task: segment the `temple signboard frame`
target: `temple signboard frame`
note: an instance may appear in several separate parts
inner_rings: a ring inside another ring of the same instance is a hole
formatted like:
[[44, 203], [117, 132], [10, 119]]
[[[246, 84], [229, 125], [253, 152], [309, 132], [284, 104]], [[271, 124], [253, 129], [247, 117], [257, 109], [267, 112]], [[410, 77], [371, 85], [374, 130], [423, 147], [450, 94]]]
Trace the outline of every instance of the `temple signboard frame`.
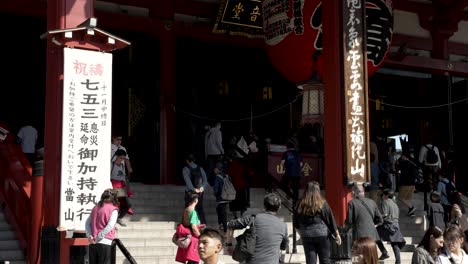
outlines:
[[342, 5], [344, 41], [343, 40], [344, 89], [344, 96], [345, 126], [346, 130], [344, 142], [347, 184], [357, 183], [362, 184], [370, 181], [369, 156], [369, 136], [368, 117], [367, 74], [366, 36], [365, 1], [361, 0], [345, 0]]

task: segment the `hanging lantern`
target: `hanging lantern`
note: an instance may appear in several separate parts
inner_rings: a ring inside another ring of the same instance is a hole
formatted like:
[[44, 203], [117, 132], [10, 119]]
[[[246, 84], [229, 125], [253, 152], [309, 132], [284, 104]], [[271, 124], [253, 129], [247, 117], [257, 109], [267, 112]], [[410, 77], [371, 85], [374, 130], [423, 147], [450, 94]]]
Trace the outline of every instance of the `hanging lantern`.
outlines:
[[324, 106], [323, 83], [306, 83], [297, 87], [304, 89], [303, 90], [302, 107], [302, 124], [307, 123], [323, 123]]
[[[307, 81], [313, 76], [317, 74], [319, 78], [323, 80], [323, 63], [325, 59], [322, 52], [323, 48], [322, 37], [322, 16], [335, 14], [322, 14], [322, 0], [264, 0], [262, 2], [264, 39], [266, 44], [266, 50], [271, 63], [287, 80], [296, 84]], [[372, 75], [382, 64], [390, 48], [393, 32], [393, 9], [391, 0], [368, 0], [364, 2], [366, 6], [367, 42], [367, 64], [368, 76]]]

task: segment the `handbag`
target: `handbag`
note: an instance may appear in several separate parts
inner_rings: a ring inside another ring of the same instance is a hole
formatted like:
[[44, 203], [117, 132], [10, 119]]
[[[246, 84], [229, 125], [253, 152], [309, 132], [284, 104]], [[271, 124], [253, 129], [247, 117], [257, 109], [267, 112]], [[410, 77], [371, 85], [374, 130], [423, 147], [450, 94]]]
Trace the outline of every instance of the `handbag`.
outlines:
[[[177, 246], [180, 248], [185, 249], [186, 249], [190, 246], [192, 238], [192, 234], [190, 229], [186, 227], [182, 224], [178, 224], [176, 231], [173, 236], [172, 238], [172, 242]], [[179, 234], [182, 234], [180, 237]]]
[[192, 235], [189, 235], [181, 237], [178, 236], [177, 232], [175, 232], [172, 238], [172, 242], [177, 246], [180, 248], [185, 249], [186, 249], [190, 246], [191, 242], [191, 239]]
[[342, 260], [351, 259], [352, 255], [352, 248], [353, 240], [351, 232], [345, 228], [343, 227], [338, 227], [338, 231], [340, 235], [341, 239], [341, 245], [339, 245], [335, 243], [331, 243], [331, 248], [330, 259], [337, 260]]
[[248, 226], [247, 226], [245, 231], [240, 235], [235, 238], [237, 242], [232, 255], [232, 259], [241, 262], [248, 260], [255, 252], [256, 238], [255, 215], [251, 215]]

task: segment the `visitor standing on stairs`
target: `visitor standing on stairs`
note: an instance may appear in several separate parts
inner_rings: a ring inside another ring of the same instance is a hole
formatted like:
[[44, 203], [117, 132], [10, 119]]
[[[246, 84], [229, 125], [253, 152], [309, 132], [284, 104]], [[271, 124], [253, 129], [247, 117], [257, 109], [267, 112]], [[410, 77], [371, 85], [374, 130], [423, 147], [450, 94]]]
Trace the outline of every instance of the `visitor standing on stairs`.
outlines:
[[417, 161], [412, 158], [410, 152], [406, 150], [404, 150], [401, 156], [398, 160], [396, 165], [398, 174], [400, 175], [400, 183], [398, 199], [405, 205], [408, 207], [408, 211], [407, 215], [414, 218], [416, 209], [413, 204], [412, 201], [413, 194], [415, 190], [415, 184], [416, 178], [419, 173], [419, 168], [417, 164]]
[[444, 245], [444, 239], [442, 230], [436, 226], [431, 226], [425, 233], [421, 241], [418, 246], [413, 253], [412, 260], [411, 264], [434, 264], [436, 259]]
[[188, 201], [187, 205], [184, 210], [181, 222], [182, 225], [178, 225], [176, 232], [179, 238], [191, 234], [191, 242], [187, 248], [178, 247], [176, 256], [174, 260], [181, 263], [190, 264], [197, 264], [200, 260], [198, 252], [198, 243], [200, 235], [201, 229], [205, 226], [200, 223], [196, 209], [198, 202], [199, 194], [191, 194]]
[[462, 248], [464, 241], [464, 235], [460, 228], [456, 226], [450, 226], [444, 231], [444, 235], [445, 251], [438, 255], [435, 261], [436, 264], [468, 264], [468, 256]]
[[442, 165], [440, 157], [439, 150], [432, 142], [431, 138], [427, 139], [427, 144], [421, 146], [419, 153], [419, 162], [423, 165], [424, 177], [424, 181], [428, 183], [428, 187], [433, 189], [431, 190], [437, 190], [438, 182], [439, 181], [438, 176], [439, 171]]
[[355, 184], [352, 188], [353, 199], [348, 202], [347, 212], [346, 219], [344, 225], [344, 230], [349, 232], [349, 229], [352, 229], [353, 235], [353, 240], [363, 237], [370, 237], [375, 241], [379, 241], [380, 239], [379, 235], [375, 227], [383, 223], [383, 219], [381, 215], [375, 202], [371, 199], [364, 197], [364, 187], [360, 184]]
[[222, 199], [222, 192], [224, 185], [224, 181], [226, 177], [230, 177], [224, 173], [224, 167], [222, 163], [218, 162], [215, 166], [214, 170], [215, 178], [213, 189], [217, 204], [216, 209], [218, 221], [218, 229], [226, 233], [227, 229], [227, 205], [230, 201]]
[[108, 189], [104, 191], [98, 204], [94, 207], [86, 221], [85, 227], [86, 231], [86, 235], [90, 244], [89, 247], [89, 264], [111, 264], [111, 246], [115, 236], [115, 226], [118, 216], [118, 210], [119, 204], [116, 191], [113, 189]]
[[446, 226], [446, 224], [444, 218], [444, 209], [441, 204], [440, 201], [441, 196], [439, 192], [434, 191], [430, 193], [430, 198], [431, 202], [429, 206], [428, 213], [429, 226], [436, 226], [442, 230], [445, 230]]
[[113, 188], [117, 190], [117, 195], [120, 205], [120, 210], [118, 218], [117, 223], [122, 226], [127, 226], [123, 221], [124, 216], [128, 213], [132, 214], [131, 205], [132, 207], [127, 190], [127, 181], [125, 165], [126, 153], [123, 149], [120, 149], [115, 152], [114, 156], [117, 158], [112, 162], [111, 173], [111, 181]]
[[114, 162], [116, 158], [115, 154], [117, 150], [123, 150], [127, 153], [126, 154], [124, 161], [124, 165], [126, 174], [127, 182], [127, 191], [130, 198], [133, 195], [130, 190], [130, 186], [129, 179], [133, 177], [133, 168], [131, 164], [127, 149], [123, 146], [122, 145], [123, 136], [119, 133], [115, 133], [112, 137], [111, 142], [111, 162]]
[[203, 205], [203, 200], [204, 192], [208, 185], [206, 173], [201, 166], [195, 163], [196, 160], [194, 154], [189, 154], [186, 159], [186, 165], [183, 169], [182, 172], [185, 183], [185, 205], [187, 206], [193, 194], [198, 194], [198, 202], [195, 209], [202, 224], [206, 224], [206, 220]]
[[[264, 198], [264, 208], [265, 212], [256, 214], [256, 215], [253, 219], [256, 232], [256, 241], [254, 253], [244, 264], [270, 264], [279, 263], [281, 250], [285, 250], [288, 246], [289, 241], [287, 227], [286, 223], [276, 215], [281, 207], [281, 198], [277, 195], [273, 193], [267, 193]], [[228, 221], [228, 230], [226, 238], [226, 246], [228, 253], [232, 255], [232, 242], [234, 230], [243, 229], [250, 225], [251, 215]]]
[[36, 144], [38, 137], [38, 132], [36, 128], [28, 123], [28, 124], [20, 128], [20, 129], [17, 135], [18, 143], [20, 143], [23, 151], [31, 167], [35, 166], [34, 165], [36, 154]]
[[399, 221], [399, 209], [397, 205], [394, 200], [394, 192], [386, 188], [383, 192], [383, 200], [381, 204], [381, 210], [384, 222], [383, 224], [377, 227], [377, 230], [381, 239], [380, 241], [377, 241], [377, 245], [382, 253], [382, 255], [378, 260], [383, 260], [390, 257], [387, 251], [384, 246], [382, 241], [387, 241], [391, 243], [391, 246], [395, 256], [395, 264], [401, 264], [400, 250], [406, 243], [406, 242], [400, 230]]
[[[321, 264], [330, 264], [331, 243], [336, 243], [341, 246], [341, 238], [331, 209], [324, 198], [321, 196], [319, 182], [312, 181], [308, 183], [302, 198], [299, 200], [295, 209], [294, 218], [294, 225], [297, 229], [303, 242], [304, 251], [307, 264], [317, 264], [317, 254]], [[330, 237], [334, 238], [333, 242], [330, 241]]]
[[[280, 167], [285, 169], [281, 172], [284, 174], [281, 180], [281, 184], [286, 192], [291, 195], [293, 200], [293, 204], [295, 205], [298, 199], [300, 186], [300, 182], [302, 174], [302, 169], [303, 165], [302, 156], [296, 148], [294, 144], [290, 142], [287, 142], [287, 150], [282, 155]], [[290, 181], [292, 186], [292, 196], [290, 190], [289, 185]]]

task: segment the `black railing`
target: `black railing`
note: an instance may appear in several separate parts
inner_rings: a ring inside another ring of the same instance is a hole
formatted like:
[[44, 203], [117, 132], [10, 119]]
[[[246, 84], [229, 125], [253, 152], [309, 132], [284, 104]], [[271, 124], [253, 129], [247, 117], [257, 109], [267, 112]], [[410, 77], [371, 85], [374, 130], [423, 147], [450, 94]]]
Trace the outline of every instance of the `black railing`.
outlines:
[[[293, 199], [291, 194], [288, 193], [291, 191], [285, 189], [277, 179], [273, 177], [271, 177], [271, 182], [270, 191], [280, 196], [282, 202], [282, 206], [288, 210], [291, 213], [292, 217], [292, 225], [293, 223], [292, 230], [293, 240], [292, 253], [297, 253], [297, 242], [296, 240], [297, 236], [295, 223], [294, 218], [295, 220], [295, 213], [294, 206], [295, 202]], [[289, 253], [289, 248], [287, 248], [285, 252]]]
[[112, 264], [116, 264], [116, 247], [118, 247], [125, 257], [130, 264], [137, 264], [136, 260], [133, 257], [124, 245], [121, 240], [116, 238], [113, 241], [111, 249], [111, 254]]

